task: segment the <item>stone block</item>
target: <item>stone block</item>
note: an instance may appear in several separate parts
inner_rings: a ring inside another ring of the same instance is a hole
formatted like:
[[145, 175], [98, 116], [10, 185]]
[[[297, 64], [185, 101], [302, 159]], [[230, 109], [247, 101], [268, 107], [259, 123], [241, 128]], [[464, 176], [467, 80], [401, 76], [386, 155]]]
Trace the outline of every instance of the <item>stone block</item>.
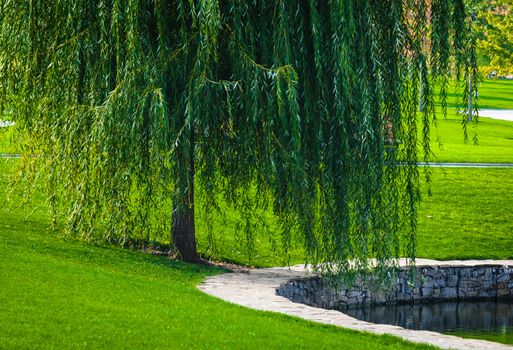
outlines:
[[501, 288], [496, 290], [497, 296], [498, 297], [506, 297], [511, 295], [512, 294], [510, 289], [506, 288]]
[[484, 271], [484, 279], [490, 281], [493, 279], [494, 273], [493, 268], [489, 267], [486, 267]]
[[431, 297], [435, 299], [440, 299], [442, 296], [442, 289], [438, 287], [434, 287], [432, 290]]
[[458, 281], [459, 277], [458, 274], [450, 274], [447, 276], [446, 285], [448, 287], [455, 287], [458, 285]]
[[482, 298], [488, 299], [495, 298], [497, 294], [497, 290], [494, 288], [484, 288], [479, 290], [479, 297]]
[[511, 279], [510, 274], [505, 272], [500, 272], [496, 280], [498, 283], [502, 283], [509, 282]]
[[421, 290], [421, 294], [420, 292], [422, 299], [429, 298], [432, 296], [432, 291], [433, 289], [429, 287], [422, 287]]
[[441, 294], [442, 298], [447, 299], [455, 299], [458, 297], [457, 290], [455, 287], [446, 287], [442, 289]]

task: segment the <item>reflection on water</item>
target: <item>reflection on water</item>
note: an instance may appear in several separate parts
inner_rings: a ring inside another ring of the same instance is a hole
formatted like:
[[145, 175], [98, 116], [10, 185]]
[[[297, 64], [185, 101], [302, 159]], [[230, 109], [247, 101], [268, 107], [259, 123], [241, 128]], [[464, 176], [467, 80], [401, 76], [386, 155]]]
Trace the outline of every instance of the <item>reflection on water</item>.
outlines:
[[424, 304], [381, 306], [344, 310], [344, 312], [358, 319], [374, 323], [390, 324], [417, 330], [428, 330], [467, 337], [484, 339], [513, 345], [513, 301], [473, 301], [471, 302], [452, 302]]

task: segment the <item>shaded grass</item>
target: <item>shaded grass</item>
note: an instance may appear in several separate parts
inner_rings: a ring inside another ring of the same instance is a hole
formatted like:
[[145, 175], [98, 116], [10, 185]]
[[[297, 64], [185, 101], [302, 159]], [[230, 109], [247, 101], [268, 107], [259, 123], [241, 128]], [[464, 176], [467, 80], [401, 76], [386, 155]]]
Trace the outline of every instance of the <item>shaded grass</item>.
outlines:
[[[422, 190], [423, 197], [418, 210], [418, 256], [443, 260], [458, 259], [508, 259], [513, 258], [513, 189], [513, 169], [503, 168], [432, 168], [432, 197], [426, 196], [427, 189], [424, 183]], [[222, 228], [223, 236], [217, 241], [220, 258], [248, 264], [248, 255], [237, 245], [236, 213], [227, 209], [227, 225], [223, 226], [223, 222], [220, 220], [215, 224]], [[257, 266], [273, 266], [284, 265], [286, 262], [279, 248], [273, 253], [267, 232], [259, 232], [256, 237], [255, 252], [250, 263]], [[297, 244], [291, 252], [291, 264], [303, 263], [303, 250]], [[205, 251], [206, 239], [200, 223], [198, 231], [200, 250]], [[279, 239], [276, 231], [274, 239]]]
[[304, 251], [299, 239], [294, 239], [297, 233], [293, 229], [291, 233], [292, 237], [290, 248], [287, 256], [284, 252], [282, 242], [279, 222], [269, 210], [263, 214], [267, 227], [258, 226], [252, 238], [254, 243], [252, 251], [247, 245], [247, 240], [243, 232], [240, 227], [241, 219], [239, 213], [230, 207], [221, 202], [221, 206], [224, 213], [223, 218], [219, 215], [214, 215], [214, 231], [215, 251], [212, 251], [209, 238], [206, 232], [206, 227], [201, 219], [196, 221], [197, 242], [199, 252], [204, 253], [211, 258], [254, 266], [264, 267], [281, 266], [304, 263]]
[[303, 349], [427, 349], [432, 347], [411, 344], [390, 336], [376, 336], [318, 324], [278, 314], [254, 311], [223, 302], [199, 292], [194, 286], [207, 276], [223, 272], [219, 269], [186, 264], [164, 258], [112, 247], [94, 246], [57, 238], [55, 233], [49, 229], [44, 208], [32, 210], [15, 195], [6, 203], [7, 161], [0, 160], [0, 262], [0, 348], [10, 349], [27, 348], [53, 349], [86, 348], [111, 349], [126, 348], [219, 349], [262, 349], [266, 348]]

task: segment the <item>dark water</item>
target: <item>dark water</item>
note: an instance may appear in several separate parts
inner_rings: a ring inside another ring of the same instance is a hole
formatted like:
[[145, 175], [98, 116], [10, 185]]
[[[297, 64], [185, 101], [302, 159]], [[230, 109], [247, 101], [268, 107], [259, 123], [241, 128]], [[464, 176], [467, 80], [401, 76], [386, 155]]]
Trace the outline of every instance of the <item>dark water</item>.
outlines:
[[513, 301], [473, 301], [471, 302], [452, 302], [425, 304], [382, 306], [344, 310], [344, 312], [358, 319], [375, 323], [396, 325], [405, 328], [419, 330], [428, 330], [470, 338], [482, 339], [509, 344], [513, 344]]

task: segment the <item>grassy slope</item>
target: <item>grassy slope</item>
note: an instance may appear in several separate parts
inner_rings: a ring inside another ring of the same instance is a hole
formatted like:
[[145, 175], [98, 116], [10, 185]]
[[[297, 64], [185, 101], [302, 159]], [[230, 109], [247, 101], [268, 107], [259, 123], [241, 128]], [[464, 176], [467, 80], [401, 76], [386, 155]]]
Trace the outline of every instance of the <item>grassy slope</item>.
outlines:
[[[481, 117], [477, 126], [472, 125], [468, 126], [469, 142], [465, 143], [463, 139], [463, 134], [461, 126], [461, 117], [454, 114], [448, 114], [447, 118], [439, 120], [437, 130], [432, 132], [432, 140], [431, 145], [433, 152], [436, 156], [431, 158], [432, 161], [443, 162], [482, 162], [513, 163], [513, 122], [507, 121], [495, 120], [488, 118]], [[472, 141], [472, 137], [477, 133], [478, 143], [476, 146]], [[436, 141], [438, 137], [441, 144]]]
[[194, 348], [210, 349], [233, 348], [241, 349], [284, 348], [405, 349], [427, 349], [431, 347], [410, 344], [389, 336], [375, 336], [317, 324], [277, 314], [254, 311], [223, 302], [199, 292], [194, 286], [206, 276], [222, 272], [218, 269], [200, 267], [118, 248], [93, 246], [60, 239], [48, 229], [46, 215], [42, 209], [30, 210], [16, 196], [6, 204], [5, 197], [7, 171], [6, 160], [0, 160], [0, 258], [0, 348], [10, 349], [21, 348], [171, 348], [175, 349]]
[[[191, 348], [329, 348], [340, 347], [346, 349], [384, 348], [399, 349], [414, 346], [390, 337], [377, 337], [319, 325], [279, 315], [252, 311], [216, 300], [197, 291], [194, 286], [206, 276], [222, 271], [174, 262], [168, 259], [110, 247], [99, 247], [58, 239], [48, 227], [48, 221], [40, 197], [28, 206], [15, 196], [8, 202], [4, 201], [8, 168], [5, 164], [12, 161], [1, 160], [0, 165], [0, 248], [0, 278], [2, 285], [0, 296], [0, 348]], [[427, 199], [420, 212], [419, 249], [420, 256], [441, 258], [495, 257], [500, 258], [511, 257], [512, 238], [510, 234], [513, 224], [507, 218], [511, 211], [507, 204], [513, 203], [513, 169], [447, 169], [445, 174], [439, 170], [434, 171], [433, 197]], [[258, 263], [265, 265], [273, 264], [272, 259], [262, 258]], [[468, 186], [468, 177], [475, 179], [472, 187]]]
[[[513, 109], [513, 81], [507, 80], [496, 80], [484, 79], [479, 86], [479, 98], [478, 100], [479, 108], [486, 109]], [[448, 107], [457, 107], [461, 102], [462, 89], [453, 81], [448, 88]]]
[[[468, 125], [468, 131], [470, 142], [466, 144], [464, 142], [461, 121], [462, 117], [456, 114], [456, 108], [459, 104], [461, 92], [452, 85], [448, 90], [448, 114], [446, 119], [439, 113], [438, 119], [438, 128], [432, 132], [432, 149], [436, 156], [432, 160], [444, 162], [492, 162], [513, 163], [513, 122], [504, 121], [481, 117], [477, 125]], [[500, 81], [484, 80], [480, 87], [479, 107], [489, 109], [513, 109], [513, 81]], [[477, 134], [478, 140], [478, 146], [474, 145], [471, 138]]]

